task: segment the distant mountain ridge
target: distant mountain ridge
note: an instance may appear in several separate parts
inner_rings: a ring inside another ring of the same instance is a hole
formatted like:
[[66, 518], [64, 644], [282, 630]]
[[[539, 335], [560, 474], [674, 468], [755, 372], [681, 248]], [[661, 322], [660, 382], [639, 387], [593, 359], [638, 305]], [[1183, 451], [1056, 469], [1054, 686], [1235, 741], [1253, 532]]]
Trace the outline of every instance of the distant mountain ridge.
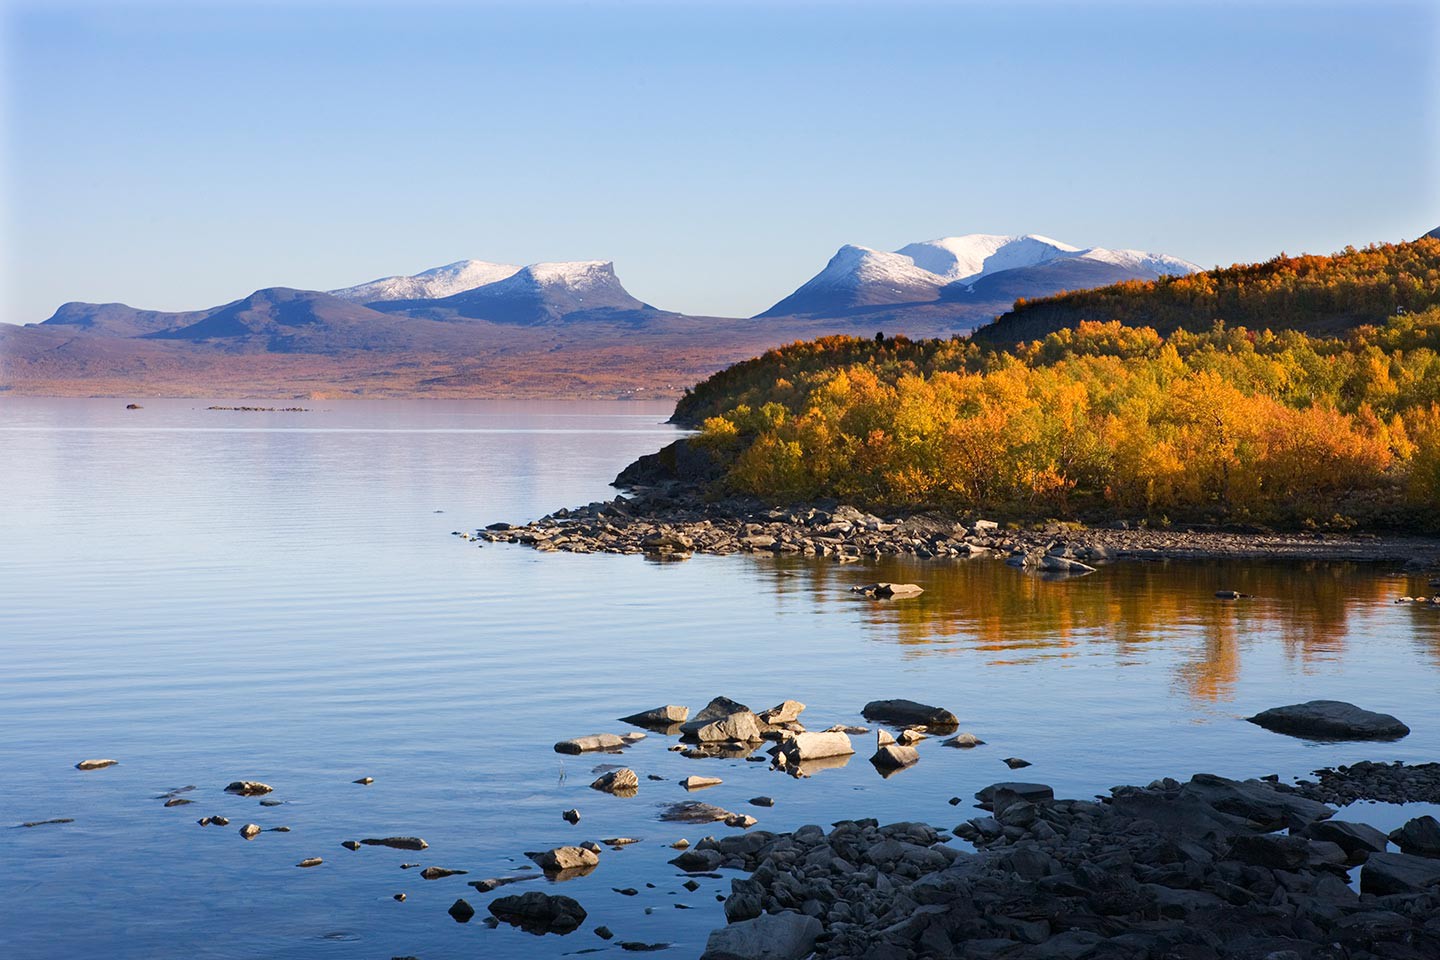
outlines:
[[632, 296], [621, 284], [610, 261], [540, 262], [521, 268], [506, 278], [441, 298], [388, 301], [370, 304], [377, 310], [441, 319], [483, 319], [495, 322], [529, 325], [558, 323], [599, 318], [636, 320], [662, 312]]
[[505, 279], [520, 271], [520, 266], [476, 260], [461, 260], [412, 275], [392, 276], [349, 287], [328, 291], [332, 296], [359, 303], [401, 300], [432, 299], [446, 297]]
[[[879, 305], [922, 304], [934, 301], [982, 302], [1007, 290], [1006, 296], [1040, 296], [1057, 293], [1078, 283], [1109, 283], [1127, 279], [1152, 279], [1164, 275], [1185, 275], [1201, 269], [1197, 265], [1170, 255], [1095, 247], [1081, 248], [1036, 234], [1022, 236], [971, 234], [909, 244], [892, 253], [854, 245], [843, 245], [822, 271], [758, 317], [841, 314]], [[980, 286], [983, 280], [1012, 273], [1007, 282]]]

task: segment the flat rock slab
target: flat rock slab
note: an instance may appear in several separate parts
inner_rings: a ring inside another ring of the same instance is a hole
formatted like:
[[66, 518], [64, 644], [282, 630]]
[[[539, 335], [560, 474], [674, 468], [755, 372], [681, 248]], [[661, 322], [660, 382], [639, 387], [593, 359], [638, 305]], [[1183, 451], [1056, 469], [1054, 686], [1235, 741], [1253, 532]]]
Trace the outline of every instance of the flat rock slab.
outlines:
[[715, 805], [697, 801], [689, 801], [670, 805], [662, 811], [660, 819], [667, 822], [704, 823], [723, 821], [732, 816], [731, 812]]
[[75, 764], [75, 768], [82, 771], [100, 769], [118, 764], [118, 761], [113, 759], [90, 759], [83, 760]]
[[924, 725], [937, 732], [944, 732], [958, 728], [958, 718], [948, 710], [906, 699], [872, 701], [863, 707], [862, 714], [867, 720], [899, 726]]
[[721, 778], [703, 776], [691, 775], [680, 781], [680, 785], [688, 791], [691, 791], [719, 785], [723, 782]]
[[1344, 701], [1317, 700], [1269, 709], [1246, 720], [1273, 731], [1308, 739], [1332, 741], [1351, 740], [1376, 740], [1385, 741], [1398, 739], [1410, 734], [1410, 728], [1394, 716], [1369, 711]]
[[1370, 856], [1361, 870], [1361, 892], [1379, 895], [1415, 893], [1440, 884], [1440, 859], [1429, 858], [1400, 853], [1378, 853]]
[[777, 752], [784, 755], [789, 761], [798, 762], [851, 755], [855, 752], [850, 738], [845, 732], [809, 732], [800, 734], [781, 744]]
[[626, 742], [620, 735], [602, 733], [565, 740], [558, 742], [554, 745], [555, 752], [574, 755], [594, 751], [617, 751], [626, 746]]
[[822, 931], [822, 925], [816, 918], [797, 913], [786, 912], [777, 914], [763, 914], [752, 919], [730, 924], [711, 933], [700, 960], [800, 960], [812, 952], [816, 939]]

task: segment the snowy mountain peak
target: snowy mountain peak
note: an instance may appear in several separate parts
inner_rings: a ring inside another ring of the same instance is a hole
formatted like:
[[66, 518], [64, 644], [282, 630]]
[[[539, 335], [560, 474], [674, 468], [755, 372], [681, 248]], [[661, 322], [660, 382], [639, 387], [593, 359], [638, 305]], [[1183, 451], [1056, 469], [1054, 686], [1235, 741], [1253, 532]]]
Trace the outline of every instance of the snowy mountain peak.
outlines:
[[518, 274], [518, 279], [544, 287], [562, 287], [577, 291], [583, 291], [590, 288], [618, 284], [612, 261], [586, 261], [541, 262], [524, 267]]
[[1141, 273], [1159, 275], [1186, 275], [1203, 269], [1198, 265], [1174, 256], [1148, 253], [1144, 251], [1128, 249], [1114, 250], [1096, 247], [1083, 251], [1078, 255], [1079, 259], [1091, 260], [1110, 264]]
[[1129, 250], [1078, 247], [1041, 235], [967, 234], [909, 244], [892, 253], [850, 244], [841, 247], [821, 272], [760, 316], [837, 313], [890, 304], [917, 304], [941, 299], [954, 300], [956, 293], [981, 295], [981, 287], [970, 288], [983, 278], [989, 291], [1017, 288], [1027, 297], [1071, 288], [1076, 281], [1091, 286], [1126, 279], [1152, 279], [1163, 274], [1188, 274], [1200, 268], [1176, 257]]
[[857, 286], [867, 284], [933, 284], [936, 280], [907, 256], [849, 244], [841, 247], [823, 270], [805, 286]]
[[354, 302], [364, 303], [403, 300], [442, 298], [508, 278], [520, 270], [520, 266], [476, 260], [462, 260], [415, 274], [387, 277], [350, 287], [329, 291], [331, 295]]
[[983, 276], [1005, 270], [1037, 265], [1063, 256], [1079, 253], [1079, 248], [1039, 235], [1014, 236], [982, 234], [971, 234], [910, 244], [897, 252], [910, 258], [919, 266], [937, 275], [947, 282], [976, 280]]

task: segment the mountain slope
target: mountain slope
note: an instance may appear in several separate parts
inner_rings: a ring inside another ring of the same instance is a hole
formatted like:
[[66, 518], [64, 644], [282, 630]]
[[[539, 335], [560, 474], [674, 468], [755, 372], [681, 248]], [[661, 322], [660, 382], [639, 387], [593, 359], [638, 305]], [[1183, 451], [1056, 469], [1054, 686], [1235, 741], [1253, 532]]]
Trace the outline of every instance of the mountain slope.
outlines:
[[575, 261], [532, 264], [497, 282], [443, 298], [390, 301], [372, 305], [378, 310], [436, 319], [483, 319], [498, 323], [522, 325], [544, 325], [576, 320], [608, 320], [638, 322], [666, 314], [635, 298], [620, 283], [610, 261]]
[[974, 340], [1001, 345], [1040, 339], [1048, 334], [1087, 321], [1118, 321], [1129, 326], [1151, 326], [1164, 335], [1179, 329], [1199, 332], [1209, 329], [1216, 320], [1256, 330], [1297, 330], [1313, 335], [1332, 335], [1363, 325], [1381, 324], [1398, 312], [1415, 312], [1440, 304], [1440, 239], [1424, 237], [1413, 242], [1347, 249], [1331, 256], [1279, 256], [1263, 263], [1237, 265], [1176, 277], [1124, 282], [1016, 303], [1011, 311], [973, 333]]
[[137, 309], [121, 303], [98, 303], [70, 302], [63, 305], [49, 318], [41, 323], [46, 326], [69, 327], [74, 330], [120, 337], [132, 337], [145, 335], [194, 323], [205, 315], [205, 311], [171, 312]]
[[936, 299], [943, 282], [941, 278], [919, 266], [909, 257], [899, 253], [889, 253], [852, 245], [844, 245], [831, 259], [823, 270], [791, 294], [758, 316], [814, 315], [841, 312], [857, 307], [897, 303], [922, 302]]
[[505, 279], [520, 271], [520, 266], [476, 260], [462, 260], [412, 275], [392, 276], [349, 287], [328, 291], [332, 296], [358, 303], [401, 300], [434, 299], [446, 297]]
[[[908, 244], [892, 254], [852, 245], [843, 246], [821, 272], [784, 299], [757, 316], [767, 318], [790, 315], [850, 317], [882, 305], [909, 305], [967, 302], [975, 306], [1003, 298], [1005, 304], [1019, 296], [1030, 297], [1047, 295], [1087, 283], [1086, 277], [1104, 283], [1127, 279], [1149, 279], [1166, 274], [1187, 274], [1199, 267], [1180, 258], [1134, 250], [1084, 249], [1038, 235], [1019, 236], [972, 234]], [[1008, 280], [980, 288], [981, 281], [1009, 274]]]

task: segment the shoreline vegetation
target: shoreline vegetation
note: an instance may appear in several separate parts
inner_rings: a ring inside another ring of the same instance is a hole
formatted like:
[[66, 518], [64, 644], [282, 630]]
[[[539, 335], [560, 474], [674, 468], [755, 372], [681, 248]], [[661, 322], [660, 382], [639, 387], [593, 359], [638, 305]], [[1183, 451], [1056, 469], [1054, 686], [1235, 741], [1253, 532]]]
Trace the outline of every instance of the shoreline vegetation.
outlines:
[[967, 339], [912, 341], [903, 337], [828, 337], [778, 348], [708, 378], [681, 398], [672, 421], [699, 431], [621, 475], [620, 483], [681, 482], [702, 496], [746, 495], [781, 505], [831, 499], [876, 512], [935, 510], [1019, 520], [1125, 521], [1154, 529], [1176, 524], [1293, 530], [1440, 532], [1440, 238], [1323, 257], [1277, 258], [1267, 263], [1072, 293], [1024, 304]]

